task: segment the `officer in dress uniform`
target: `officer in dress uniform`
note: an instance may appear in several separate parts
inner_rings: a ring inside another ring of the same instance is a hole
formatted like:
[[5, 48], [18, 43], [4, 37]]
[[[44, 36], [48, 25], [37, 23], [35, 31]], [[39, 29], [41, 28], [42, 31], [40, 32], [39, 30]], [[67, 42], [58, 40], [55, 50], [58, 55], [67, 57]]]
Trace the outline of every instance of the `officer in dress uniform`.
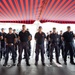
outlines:
[[42, 65], [45, 66], [44, 59], [44, 55], [45, 51], [44, 46], [44, 41], [46, 37], [45, 33], [43, 32], [42, 31], [42, 27], [40, 25], [38, 31], [35, 35], [36, 44], [36, 48], [35, 53], [36, 53], [35, 60], [35, 64], [37, 67], [39, 58], [39, 54], [41, 51], [41, 57]]
[[12, 28], [9, 28], [9, 32], [10, 33], [6, 34], [5, 40], [6, 44], [6, 50], [5, 63], [2, 65], [5, 66], [8, 64], [9, 53], [11, 50], [12, 56], [13, 63], [12, 66], [15, 66], [15, 52], [14, 45], [16, 42], [16, 38], [12, 31], [13, 31]]
[[26, 65], [29, 66], [30, 66], [29, 61], [29, 56], [28, 51], [29, 49], [28, 40], [31, 40], [31, 36], [29, 32], [26, 30], [26, 26], [24, 25], [22, 25], [22, 31], [19, 32], [19, 43], [20, 41], [19, 48], [19, 52], [18, 50], [19, 54], [17, 67], [18, 66], [22, 65], [21, 64], [21, 62], [23, 50], [24, 48], [25, 53]]
[[55, 49], [56, 57], [56, 61], [58, 64], [62, 64], [59, 62], [59, 54], [58, 41], [58, 34], [56, 32], [56, 28], [53, 28], [53, 31], [51, 35], [50, 34], [51, 43], [50, 56], [50, 64], [52, 65], [53, 53], [54, 47]]
[[69, 25], [67, 28], [67, 31], [63, 33], [63, 39], [65, 43], [65, 48], [64, 52], [65, 50], [64, 60], [64, 64], [67, 65], [67, 61], [66, 63], [67, 59], [67, 54], [69, 50], [70, 56], [70, 63], [74, 65], [75, 65], [73, 58], [73, 53], [74, 55], [73, 50], [74, 52], [73, 48], [74, 50], [73, 43], [73, 39], [75, 36], [73, 32], [71, 31], [71, 27]]

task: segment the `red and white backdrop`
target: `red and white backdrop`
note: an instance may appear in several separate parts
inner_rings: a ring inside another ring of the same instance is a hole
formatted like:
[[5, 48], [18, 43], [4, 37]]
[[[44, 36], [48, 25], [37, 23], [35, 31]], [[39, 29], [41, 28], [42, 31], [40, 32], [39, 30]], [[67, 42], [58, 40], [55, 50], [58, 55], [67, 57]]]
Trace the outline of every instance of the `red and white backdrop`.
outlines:
[[12, 22], [15, 23], [24, 23], [31, 24], [35, 22], [33, 21], [39, 20], [41, 23], [46, 22], [51, 22], [64, 23], [68, 23], [75, 24], [75, 0], [0, 0], [0, 22], [3, 23], [11, 22], [12, 24]]

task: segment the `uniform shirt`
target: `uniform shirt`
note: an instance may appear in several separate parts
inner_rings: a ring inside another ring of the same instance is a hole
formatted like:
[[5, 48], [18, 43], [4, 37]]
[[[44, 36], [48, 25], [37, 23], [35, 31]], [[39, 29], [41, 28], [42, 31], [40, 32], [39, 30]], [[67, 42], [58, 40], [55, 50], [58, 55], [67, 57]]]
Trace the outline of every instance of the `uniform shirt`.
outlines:
[[27, 31], [24, 32], [20, 31], [19, 33], [20, 41], [23, 42], [27, 42], [30, 35], [31, 34]]
[[1, 38], [2, 34], [0, 31], [0, 36]]
[[40, 33], [38, 31], [35, 35], [36, 43], [39, 44], [43, 44], [44, 42], [44, 38], [45, 40], [46, 36], [44, 32]]
[[1, 41], [1, 47], [5, 47], [5, 42], [4, 38], [6, 37], [6, 33], [4, 33], [6, 32], [2, 33], [3, 39]]
[[14, 43], [14, 39], [17, 37], [13, 34], [14, 33], [10, 34], [9, 33], [5, 35], [7, 36], [5, 37], [7, 41], [8, 44], [13, 43]]
[[48, 43], [50, 44], [51, 43], [50, 40], [50, 33], [49, 36], [48, 34], [46, 38]]
[[4, 38], [0, 41], [4, 41], [5, 36], [6, 38], [6, 33], [4, 32], [5, 33], [1, 33], [3, 37]]
[[2, 33], [0, 31], [0, 42], [1, 40]]
[[74, 35], [72, 31], [69, 32], [67, 31], [63, 33], [63, 37], [65, 42], [72, 42], [73, 41]]
[[53, 33], [50, 35], [51, 43], [57, 43], [59, 41], [59, 37], [57, 33]]

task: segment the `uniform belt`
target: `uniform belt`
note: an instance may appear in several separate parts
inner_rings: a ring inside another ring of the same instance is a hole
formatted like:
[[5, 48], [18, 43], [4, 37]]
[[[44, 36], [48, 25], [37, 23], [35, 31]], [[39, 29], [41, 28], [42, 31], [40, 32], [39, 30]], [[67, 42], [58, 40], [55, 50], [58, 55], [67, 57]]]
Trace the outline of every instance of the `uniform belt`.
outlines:
[[11, 43], [7, 45], [11, 45], [11, 46], [15, 44]]

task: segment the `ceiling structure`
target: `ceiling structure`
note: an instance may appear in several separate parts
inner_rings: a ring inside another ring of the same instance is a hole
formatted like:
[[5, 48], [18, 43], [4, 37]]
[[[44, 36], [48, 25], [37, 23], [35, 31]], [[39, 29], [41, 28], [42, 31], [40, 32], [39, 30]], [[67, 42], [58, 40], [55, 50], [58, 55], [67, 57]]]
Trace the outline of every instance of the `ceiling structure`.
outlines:
[[7, 22], [22, 23], [26, 23], [30, 24], [35, 22], [34, 21], [38, 20], [42, 22], [42, 23], [45, 22], [50, 22], [65, 23], [74, 23], [75, 25], [75, 0], [0, 0], [0, 22]]

